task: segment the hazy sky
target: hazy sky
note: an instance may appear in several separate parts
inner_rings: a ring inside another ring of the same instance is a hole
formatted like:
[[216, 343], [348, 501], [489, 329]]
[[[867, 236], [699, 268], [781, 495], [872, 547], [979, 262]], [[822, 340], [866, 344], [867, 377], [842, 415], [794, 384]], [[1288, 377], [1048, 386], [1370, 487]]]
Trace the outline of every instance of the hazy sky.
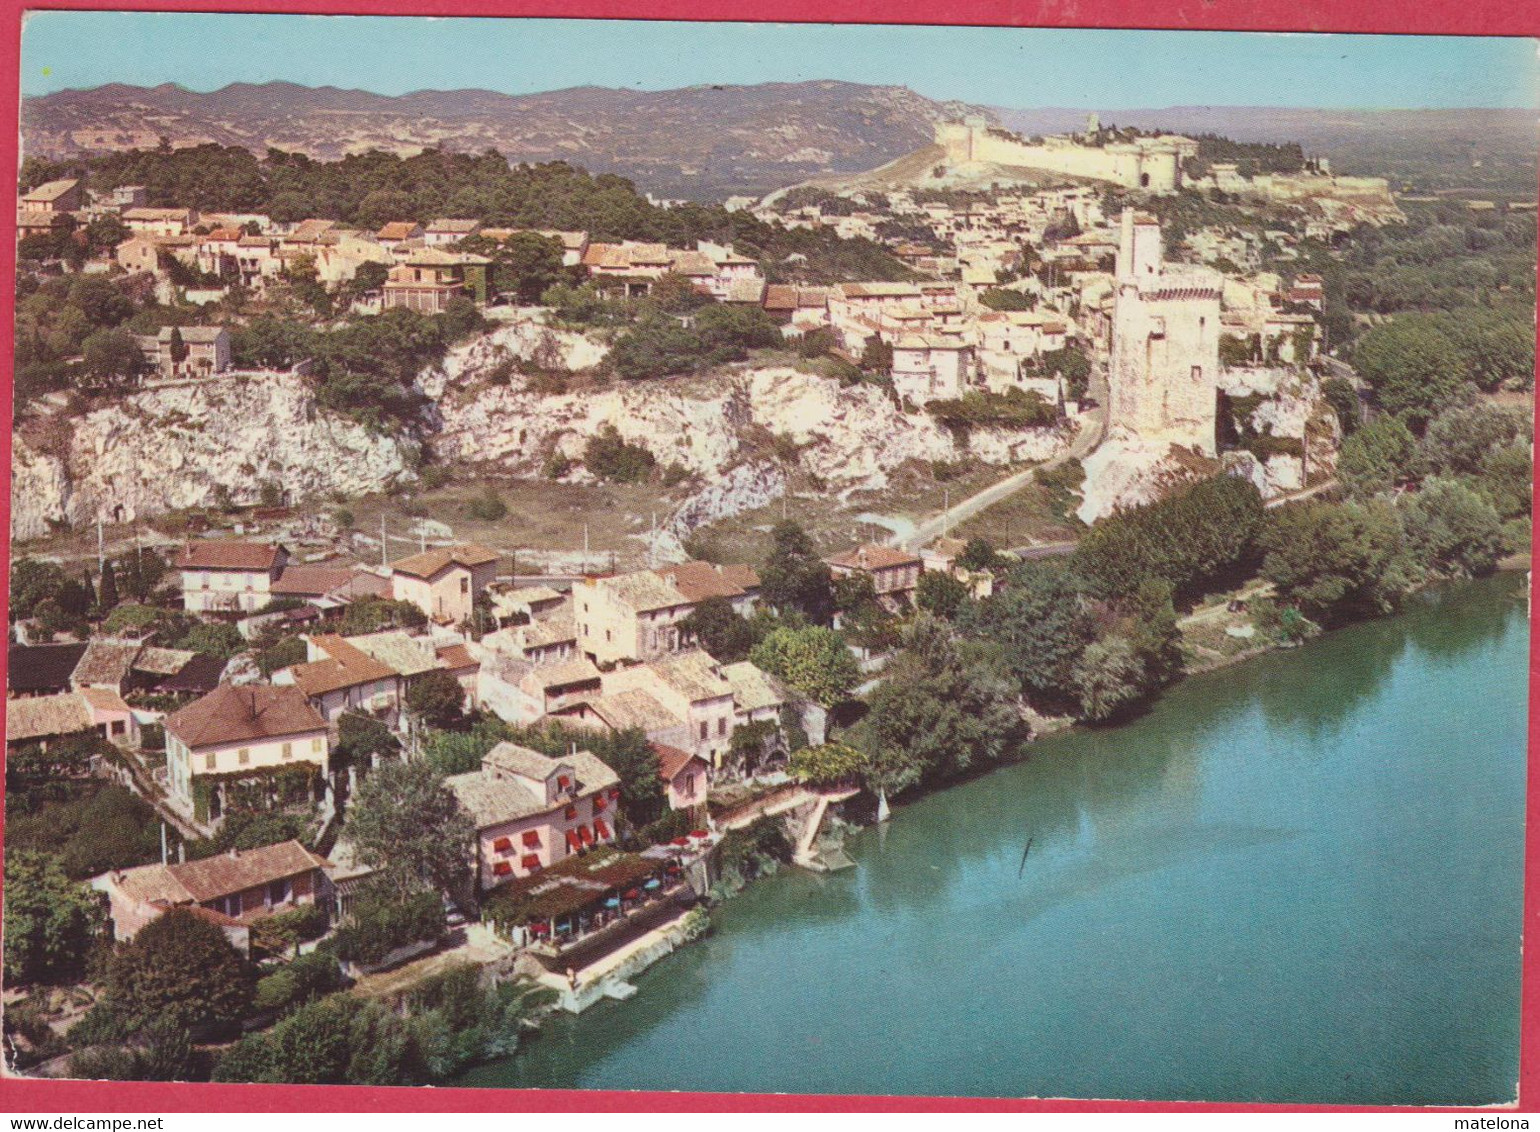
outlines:
[[205, 92], [234, 81], [284, 80], [397, 94], [419, 89], [485, 88], [514, 94], [583, 85], [661, 89], [697, 84], [832, 79], [907, 86], [925, 95], [1007, 107], [1063, 106], [1105, 109], [1183, 105], [1252, 105], [1355, 108], [1540, 107], [1540, 59], [1533, 39], [764, 24], [729, 24], [559, 20], [48, 11], [29, 14], [24, 29], [21, 73], [25, 95], [118, 82], [147, 85], [171, 82]]

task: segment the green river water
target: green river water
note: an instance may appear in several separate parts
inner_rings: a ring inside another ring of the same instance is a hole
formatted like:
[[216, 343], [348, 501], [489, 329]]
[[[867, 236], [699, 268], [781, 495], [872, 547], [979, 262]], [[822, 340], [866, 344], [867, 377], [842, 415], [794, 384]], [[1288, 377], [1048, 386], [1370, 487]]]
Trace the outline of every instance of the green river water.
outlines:
[[1297, 649], [1185, 681], [1142, 718], [1116, 729], [1072, 732], [1035, 744], [1031, 759], [897, 809], [890, 825], [857, 833], [846, 845], [859, 867], [827, 876], [788, 871], [757, 884], [715, 912], [713, 934], [639, 975], [637, 996], [552, 1020], [515, 1058], [475, 1069], [460, 1084], [509, 1087], [1393, 1103], [1492, 1103], [1512, 1100], [1517, 1074], [1528, 629], [1521, 578], [1511, 575], [1420, 596], [1402, 616], [1343, 629]]

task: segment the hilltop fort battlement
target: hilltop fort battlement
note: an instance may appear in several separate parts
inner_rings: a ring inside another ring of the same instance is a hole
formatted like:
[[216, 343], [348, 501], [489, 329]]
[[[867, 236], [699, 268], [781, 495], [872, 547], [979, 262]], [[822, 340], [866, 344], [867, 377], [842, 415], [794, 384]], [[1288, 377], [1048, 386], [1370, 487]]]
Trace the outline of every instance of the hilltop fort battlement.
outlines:
[[1176, 134], [1089, 145], [1090, 129], [1086, 136], [1054, 135], [1034, 143], [990, 126], [981, 118], [968, 118], [956, 123], [944, 123], [936, 125], [936, 143], [945, 149], [949, 161], [956, 164], [981, 163], [1030, 168], [1111, 182], [1127, 188], [1163, 194], [1177, 192], [1183, 185], [1182, 161], [1197, 154], [1197, 141]]

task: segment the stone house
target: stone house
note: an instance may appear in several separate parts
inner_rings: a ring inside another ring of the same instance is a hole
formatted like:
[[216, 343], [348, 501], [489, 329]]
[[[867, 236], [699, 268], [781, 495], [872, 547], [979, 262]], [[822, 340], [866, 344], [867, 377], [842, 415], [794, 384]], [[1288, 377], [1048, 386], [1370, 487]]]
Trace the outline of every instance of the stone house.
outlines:
[[498, 554], [488, 549], [472, 543], [452, 547], [432, 549], [393, 563], [391, 567], [391, 595], [394, 600], [413, 602], [432, 620], [441, 624], [458, 625], [472, 620], [476, 599], [496, 578]]
[[137, 207], [124, 210], [121, 214], [121, 219], [133, 234], [151, 236], [183, 236], [189, 234], [198, 221], [197, 213], [191, 209], [181, 208], [158, 208]]
[[383, 309], [402, 307], [430, 315], [444, 313], [455, 298], [464, 297], [484, 305], [488, 298], [490, 261], [478, 256], [430, 247], [415, 252], [389, 270], [382, 292]]
[[165, 326], [154, 336], [139, 336], [137, 340], [148, 366], [164, 379], [210, 376], [228, 371], [232, 364], [231, 337], [225, 328], [214, 326]]
[[326, 859], [313, 854], [297, 841], [293, 840], [246, 851], [233, 850], [208, 858], [174, 864], [153, 864], [107, 872], [90, 881], [92, 887], [107, 896], [115, 940], [131, 940], [144, 926], [174, 907], [193, 909], [221, 927], [243, 952], [249, 954], [249, 927], [267, 917], [327, 900]]
[[866, 544], [825, 561], [836, 578], [866, 574], [871, 578], [877, 598], [886, 608], [896, 612], [912, 604], [922, 565], [919, 557], [903, 549], [877, 544]]
[[231, 540], [201, 540], [185, 544], [171, 565], [181, 572], [184, 609], [196, 613], [254, 612], [271, 601], [273, 587], [283, 572], [288, 559], [287, 550], [280, 545]]
[[485, 892], [518, 877], [527, 876], [588, 848], [613, 841], [620, 796], [618, 774], [590, 752], [575, 750], [558, 759], [509, 742], [501, 742], [485, 755], [480, 770], [447, 778], [445, 782], [476, 826], [474, 863], [479, 891]]
[[672, 811], [695, 809], [706, 804], [709, 791], [710, 767], [699, 756], [676, 747], [655, 743], [653, 745], [658, 758], [659, 770], [668, 807]]
[[423, 238], [426, 245], [431, 248], [452, 244], [476, 235], [480, 231], [481, 223], [475, 219], [452, 218], [441, 218], [433, 221], [423, 229]]
[[677, 745], [699, 756], [714, 768], [720, 766], [729, 745], [735, 717], [734, 689], [722, 666], [701, 649], [695, 649], [629, 667], [618, 668], [601, 677], [605, 696], [631, 691], [645, 692], [686, 725], [687, 740]]
[[643, 570], [602, 578], [586, 578], [574, 586], [572, 598], [579, 650], [599, 664], [652, 659], [690, 646], [691, 642], [678, 624], [710, 596], [728, 599], [736, 612], [746, 616], [754, 609], [760, 579], [750, 567], [688, 562], [653, 570]]
[[276, 672], [273, 677], [274, 686], [292, 685], [302, 691], [309, 703], [327, 723], [335, 724], [344, 712], [352, 711], [392, 717], [399, 709], [404, 681], [402, 676], [392, 668], [359, 649], [342, 637], [330, 634], [317, 634], [306, 638], [308, 661]]
[[291, 767], [309, 767], [318, 773], [323, 790], [330, 770], [328, 725], [299, 688], [291, 686], [223, 685], [172, 714], [165, 721], [168, 789], [173, 797], [201, 823], [217, 820], [224, 813], [226, 786], [231, 782]]
[[47, 182], [22, 195], [19, 199], [20, 210], [27, 213], [64, 214], [75, 212], [81, 208], [81, 194], [79, 181], [75, 179], [60, 179]]

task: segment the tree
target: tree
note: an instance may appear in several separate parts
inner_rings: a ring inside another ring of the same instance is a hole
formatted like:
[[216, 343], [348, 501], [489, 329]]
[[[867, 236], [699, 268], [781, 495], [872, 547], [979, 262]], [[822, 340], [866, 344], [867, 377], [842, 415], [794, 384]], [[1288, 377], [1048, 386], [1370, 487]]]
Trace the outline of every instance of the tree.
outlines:
[[752, 624], [734, 610], [729, 599], [719, 596], [707, 598], [695, 606], [689, 614], [679, 622], [680, 629], [697, 643], [719, 663], [734, 663], [747, 658], [758, 637]]
[[266, 1034], [247, 1037], [226, 1052], [215, 1069], [214, 1080], [298, 1084], [354, 1084], [397, 1085], [421, 1083], [428, 1079], [407, 1021], [377, 1002], [339, 993], [301, 1007]]
[[849, 698], [860, 677], [859, 666], [840, 634], [823, 626], [814, 625], [800, 628], [781, 627], [774, 630], [751, 650], [750, 659], [755, 665], [777, 677], [803, 696], [825, 707], [831, 707]]
[[960, 568], [971, 571], [987, 571], [999, 568], [1002, 564], [1002, 559], [990, 542], [980, 537], [974, 537], [968, 541], [956, 560], [956, 565]]
[[947, 620], [954, 618], [968, 601], [971, 595], [967, 585], [949, 573], [928, 570], [920, 575], [916, 592], [916, 603], [920, 609]]
[[1356, 387], [1345, 378], [1333, 377], [1322, 383], [1321, 388], [1322, 394], [1335, 413], [1344, 437], [1352, 435], [1362, 423], [1362, 408]]
[[890, 374], [893, 365], [894, 353], [892, 345], [874, 334], [865, 340], [859, 364], [862, 370], [879, 375]]
[[349, 292], [356, 295], [363, 295], [380, 290], [388, 279], [389, 269], [384, 263], [368, 261], [359, 265], [348, 285]]
[[1067, 706], [1074, 698], [1073, 672], [1086, 646], [1095, 638], [1095, 626], [1084, 599], [1064, 569], [1042, 562], [1025, 562], [1013, 569], [1006, 587], [969, 609], [963, 620], [963, 632], [990, 640], [1001, 647], [1005, 666], [1028, 697], [1051, 707]]
[[1403, 316], [1368, 330], [1353, 346], [1353, 362], [1358, 371], [1375, 392], [1382, 407], [1389, 413], [1405, 413], [1412, 422], [1421, 424], [1455, 396], [1463, 380], [1461, 358], [1447, 336], [1435, 326], [1421, 319]]
[[247, 643], [235, 626], [228, 623], [199, 623], [192, 626], [175, 646], [224, 660], [228, 660], [246, 649]]
[[624, 442], [614, 424], [605, 424], [587, 440], [584, 452], [584, 464], [593, 473], [603, 479], [624, 483], [641, 483], [649, 478], [657, 461], [646, 446]]
[[868, 755], [867, 784], [884, 795], [899, 792], [918, 781], [950, 778], [971, 768], [995, 764], [1013, 750], [1022, 730], [1010, 683], [991, 652], [965, 655], [958, 639], [943, 621], [921, 614], [906, 633], [904, 646], [871, 697], [869, 713], [861, 726], [861, 745]]
[[210, 1027], [224, 1028], [240, 1020], [250, 1007], [254, 991], [252, 971], [218, 926], [183, 907], [172, 907], [138, 931], [133, 939], [119, 947], [108, 968], [105, 1000], [111, 1013], [133, 1029], [159, 1020], [188, 1031]]
[[56, 859], [12, 844], [4, 857], [4, 977], [12, 986], [74, 978], [80, 974], [88, 952], [102, 930], [102, 912], [94, 894], [87, 888], [70, 880]]
[[1345, 439], [1338, 454], [1337, 475], [1354, 495], [1364, 497], [1390, 490], [1409, 475], [1417, 443], [1402, 417], [1383, 414], [1374, 420], [1364, 425]]
[[1531, 439], [1532, 429], [1528, 414], [1482, 401], [1471, 387], [1468, 395], [1449, 405], [1430, 421], [1418, 449], [1421, 465], [1433, 474], [1479, 475], [1482, 471], [1488, 455], [1497, 449]]
[[454, 675], [445, 669], [433, 669], [417, 677], [407, 691], [406, 701], [408, 709], [426, 724], [433, 727], [448, 727], [463, 721], [464, 690]]
[[1105, 721], [1140, 698], [1144, 691], [1145, 668], [1131, 643], [1120, 636], [1094, 642], [1087, 646], [1074, 670], [1074, 680], [1083, 717], [1092, 721]]
[[168, 345], [168, 355], [174, 366], [178, 366], [187, 359], [189, 350], [184, 341], [179, 327], [173, 326], [170, 335]]
[[786, 520], [777, 524], [771, 531], [772, 549], [761, 571], [761, 595], [770, 606], [783, 613], [798, 612], [816, 625], [829, 625], [834, 609], [832, 575], [828, 565], [819, 558], [807, 533], [794, 521]]
[[1504, 549], [1502, 522], [1492, 504], [1462, 483], [1444, 479], [1433, 479], [1401, 510], [1407, 554], [1417, 566], [1441, 575], [1470, 577], [1488, 573], [1494, 568]]
[[1388, 612], [1399, 590], [1390, 569], [1401, 547], [1401, 527], [1394, 509], [1382, 502], [1336, 504], [1314, 500], [1282, 507], [1270, 513], [1261, 541], [1265, 553], [1262, 576], [1274, 583], [1282, 600], [1296, 604], [1311, 619], [1324, 623], [1361, 613]]
[[429, 883], [442, 891], [452, 889], [466, 873], [471, 856], [475, 827], [439, 774], [427, 762], [389, 762], [372, 771], [357, 790], [346, 825], [347, 836], [363, 863], [381, 871], [387, 883], [404, 896]]
[[9, 611], [12, 621], [26, 619], [33, 616], [38, 605], [45, 600], [55, 600], [68, 579], [62, 568], [57, 563], [25, 557], [12, 562]]
[[868, 762], [862, 752], [846, 744], [829, 743], [821, 746], [804, 748], [792, 755], [788, 763], [787, 772], [792, 778], [816, 786], [837, 785], [864, 775]]
[[92, 333], [83, 341], [81, 370], [96, 387], [111, 390], [126, 388], [136, 383], [145, 370], [145, 358], [134, 336], [124, 329], [102, 329]]
[[119, 599], [115, 567], [110, 559], [104, 563], [99, 589], [98, 600], [98, 607], [103, 615], [107, 614], [119, 604]]

